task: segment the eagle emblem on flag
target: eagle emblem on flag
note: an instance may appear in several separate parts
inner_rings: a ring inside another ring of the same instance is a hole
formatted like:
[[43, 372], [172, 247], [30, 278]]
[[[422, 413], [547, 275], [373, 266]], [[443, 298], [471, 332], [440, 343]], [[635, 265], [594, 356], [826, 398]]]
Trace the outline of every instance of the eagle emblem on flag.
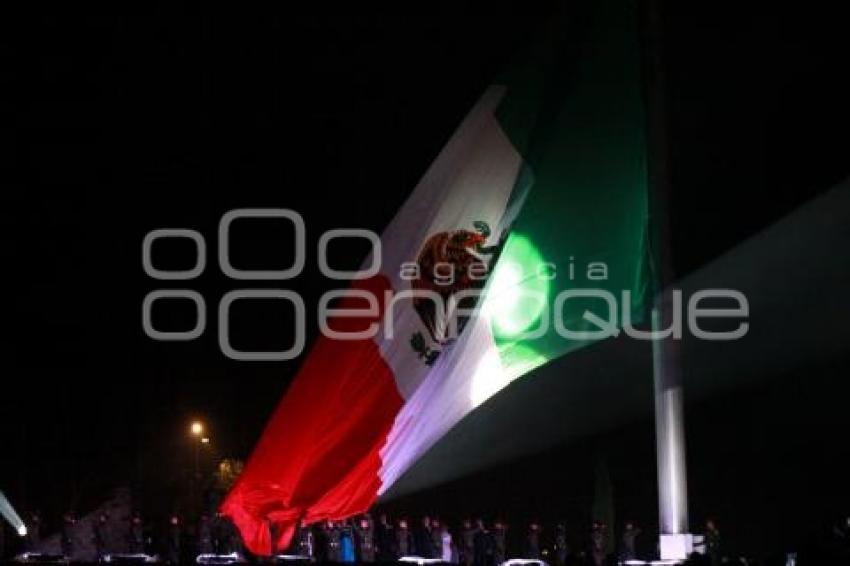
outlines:
[[[411, 281], [411, 288], [417, 291], [429, 291], [437, 294], [442, 300], [443, 307], [448, 311], [451, 297], [462, 291], [470, 289], [482, 289], [486, 282], [494, 257], [500, 249], [500, 244], [487, 247], [486, 243], [491, 234], [489, 223], [477, 220], [473, 225], [475, 230], [461, 229], [441, 232], [428, 236], [415, 261], [419, 268], [419, 275]], [[447, 323], [449, 312], [437, 313], [437, 305], [430, 297], [414, 296], [413, 306], [428, 333], [427, 339], [422, 332], [415, 332], [410, 340], [411, 345], [427, 365], [433, 365], [439, 355], [441, 349], [453, 341], [455, 337], [447, 335]], [[477, 297], [466, 296], [455, 303], [455, 308], [470, 309], [476, 305]], [[468, 320], [469, 316], [458, 316], [456, 332], [460, 333]]]

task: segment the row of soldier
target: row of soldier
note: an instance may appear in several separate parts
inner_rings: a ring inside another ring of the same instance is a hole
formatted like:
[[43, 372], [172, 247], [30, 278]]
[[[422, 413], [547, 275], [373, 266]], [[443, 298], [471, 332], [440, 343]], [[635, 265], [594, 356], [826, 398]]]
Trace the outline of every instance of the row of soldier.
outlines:
[[[101, 561], [109, 554], [136, 554], [161, 555], [168, 563], [179, 563], [193, 558], [198, 554], [228, 554], [232, 552], [242, 553], [241, 537], [231, 521], [221, 515], [213, 516], [204, 515], [196, 522], [187, 525], [179, 514], [172, 514], [162, 526], [144, 520], [140, 512], [132, 512], [130, 516], [112, 517], [106, 513], [100, 513], [87, 523], [80, 521], [72, 511], [62, 517], [59, 533], [59, 550], [63, 556], [70, 558]], [[26, 548], [30, 551], [42, 551], [42, 521], [39, 513], [33, 513], [27, 522]]]
[[[509, 540], [507, 523], [499, 521], [489, 524], [481, 519], [463, 521], [457, 530], [437, 519], [426, 516], [412, 524], [405, 517], [392, 522], [382, 513], [375, 522], [370, 514], [344, 521], [328, 521], [300, 528], [287, 552], [322, 562], [389, 562], [404, 556], [416, 556], [471, 566], [487, 566], [499, 564], [509, 558], [543, 559], [555, 565], [567, 564], [570, 557], [580, 556], [586, 563], [603, 564], [607, 558], [610, 534], [607, 526], [600, 522], [595, 522], [579, 548], [570, 549], [565, 524], [558, 524], [546, 534], [539, 523], [532, 522]], [[241, 539], [232, 523], [222, 516], [203, 516], [196, 524], [186, 525], [180, 516], [174, 514], [158, 529], [145, 522], [137, 511], [129, 517], [111, 519], [107, 514], [100, 514], [91, 522], [90, 542], [97, 560], [111, 553], [136, 553], [159, 554], [169, 562], [176, 563], [192, 558], [198, 554], [225, 554], [242, 551]], [[62, 554], [69, 557], [79, 556], [80, 530], [74, 528], [77, 520], [71, 512], [64, 516], [60, 536]], [[636, 558], [635, 546], [640, 530], [630, 523], [625, 523], [618, 554], [621, 559]], [[40, 534], [40, 518], [35, 515], [29, 523], [30, 548], [35, 547]]]
[[[546, 537], [540, 524], [532, 521], [527, 527], [519, 544], [509, 546], [508, 525], [498, 520], [490, 525], [481, 519], [465, 520], [456, 532], [438, 519], [425, 516], [416, 524], [411, 524], [404, 517], [392, 523], [385, 514], [381, 514], [376, 522], [368, 513], [356, 519], [344, 521], [327, 521], [314, 525], [300, 527], [288, 552], [322, 562], [390, 562], [405, 556], [415, 556], [471, 566], [487, 566], [500, 564], [509, 558], [543, 559], [552, 564], [565, 565], [574, 557], [593, 564], [603, 564], [612, 557], [607, 550], [610, 534], [607, 525], [601, 522], [594, 522], [585, 544], [575, 552], [569, 547], [566, 526], [559, 523]], [[629, 521], [624, 526], [618, 554], [620, 559], [632, 559], [636, 557], [636, 540], [641, 531]]]

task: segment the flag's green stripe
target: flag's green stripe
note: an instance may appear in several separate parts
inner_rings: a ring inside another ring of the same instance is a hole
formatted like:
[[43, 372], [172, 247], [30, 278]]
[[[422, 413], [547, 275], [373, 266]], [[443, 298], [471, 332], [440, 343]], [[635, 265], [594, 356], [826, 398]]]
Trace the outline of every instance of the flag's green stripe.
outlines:
[[[513, 276], [502, 267], [510, 261], [531, 269], [541, 261], [554, 263], [557, 277], [544, 285], [533, 273], [522, 279], [521, 287], [546, 288], [549, 313], [556, 294], [570, 287], [597, 287], [611, 291], [620, 302], [623, 290], [632, 291], [630, 310], [638, 321], [643, 313], [647, 287], [645, 265], [648, 210], [647, 157], [635, 3], [621, 0], [583, 1], [562, 34], [556, 33], [539, 45], [557, 49], [555, 55], [539, 47], [531, 50], [538, 63], [515, 67], [505, 75], [509, 90], [497, 116], [513, 143], [520, 149], [533, 175], [533, 184], [513, 225], [513, 230], [496, 267], [491, 285], [505, 287], [503, 276]], [[585, 341], [567, 341], [551, 329], [542, 338], [521, 342], [513, 338], [510, 328], [519, 328], [528, 317], [530, 305], [517, 300], [514, 313], [506, 304], [494, 316], [494, 333], [506, 364], [536, 365], [585, 345]], [[581, 317], [587, 307], [603, 316], [607, 310], [599, 301], [569, 301], [560, 315], [569, 329], [596, 329]], [[588, 262], [604, 262], [607, 267], [607, 280], [590, 282], [586, 277]]]

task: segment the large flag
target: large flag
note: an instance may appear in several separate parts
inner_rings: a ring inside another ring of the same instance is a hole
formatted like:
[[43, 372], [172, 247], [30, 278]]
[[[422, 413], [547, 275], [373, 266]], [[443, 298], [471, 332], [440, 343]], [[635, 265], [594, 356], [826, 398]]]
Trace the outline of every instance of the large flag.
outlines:
[[[462, 418], [515, 379], [558, 356], [605, 336], [603, 320], [622, 322], [611, 310], [639, 317], [645, 297], [647, 199], [645, 143], [634, 8], [629, 1], [588, 2], [574, 16], [573, 25], [554, 34], [566, 41], [544, 41], [483, 94], [381, 236], [380, 274], [355, 283], [338, 308], [360, 309], [332, 319], [329, 327], [337, 333], [370, 332], [357, 340], [320, 336], [273, 416], [239, 479], [223, 503], [222, 511], [233, 519], [250, 551], [264, 556], [288, 544], [298, 523], [347, 517], [367, 510], [409, 467]], [[612, 294], [616, 306], [597, 293], [567, 297], [563, 291], [589, 287]]]

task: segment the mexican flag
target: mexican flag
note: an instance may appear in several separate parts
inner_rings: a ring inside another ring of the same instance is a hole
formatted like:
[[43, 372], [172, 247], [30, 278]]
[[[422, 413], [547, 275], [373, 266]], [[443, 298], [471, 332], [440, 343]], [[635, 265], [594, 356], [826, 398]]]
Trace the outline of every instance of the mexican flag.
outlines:
[[454, 425], [508, 385], [552, 359], [605, 337], [625, 316], [640, 320], [647, 294], [647, 171], [635, 6], [627, 1], [582, 2], [571, 22], [522, 55], [475, 104], [381, 236], [380, 257], [368, 257], [364, 266], [380, 265], [380, 273], [354, 282], [328, 323], [331, 330], [318, 339], [269, 422], [246, 467], [222, 505], [222, 512], [233, 519], [251, 552], [264, 556], [287, 546], [299, 522], [339, 519], [363, 512]]

